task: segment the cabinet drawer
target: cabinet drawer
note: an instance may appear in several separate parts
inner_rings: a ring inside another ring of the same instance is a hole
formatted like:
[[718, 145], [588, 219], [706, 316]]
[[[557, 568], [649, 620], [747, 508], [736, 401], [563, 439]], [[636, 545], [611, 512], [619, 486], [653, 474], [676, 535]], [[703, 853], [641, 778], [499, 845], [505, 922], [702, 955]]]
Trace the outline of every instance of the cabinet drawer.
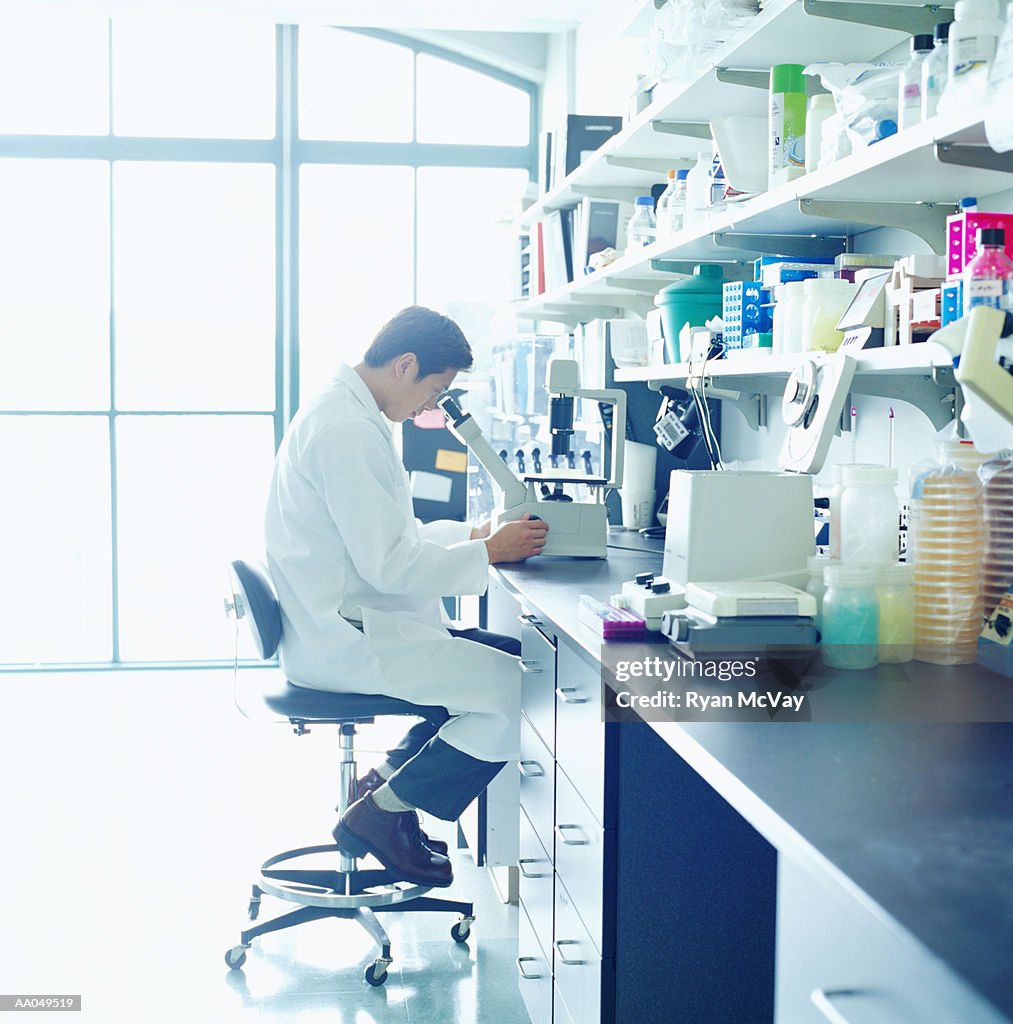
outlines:
[[998, 1024], [1005, 1020], [918, 943], [858, 900], [816, 867], [797, 863], [781, 854], [778, 869], [775, 1024], [908, 1024], [912, 1022], [959, 1022], [963, 1024]]
[[602, 720], [600, 675], [561, 644], [557, 654], [556, 697], [556, 754], [557, 762], [585, 801], [600, 824], [611, 825], [605, 818], [604, 793], [605, 753], [605, 727]]
[[558, 772], [556, 783], [555, 868], [570, 897], [599, 954], [609, 955], [603, 944], [603, 906], [605, 843], [614, 841], [614, 830], [603, 830], [563, 772]]
[[528, 623], [521, 627], [521, 671], [522, 710], [551, 753], [555, 751], [555, 705], [556, 647], [534, 624]]
[[544, 848], [548, 851], [553, 851], [554, 791], [554, 772], [552, 756], [538, 737], [530, 723], [522, 717], [520, 727], [520, 758], [517, 765], [520, 777], [520, 803]]
[[555, 937], [553, 945], [553, 971], [559, 991], [572, 1019], [583, 1024], [596, 1024], [601, 1018], [601, 990], [602, 960], [582, 923], [564, 886], [558, 879], [555, 889]]
[[551, 962], [540, 949], [532, 925], [522, 909], [518, 916], [518, 949], [517, 966], [519, 974], [518, 984], [531, 1024], [551, 1024], [553, 1009], [553, 980], [550, 966]]
[[526, 912], [544, 954], [551, 957], [553, 931], [554, 870], [551, 856], [547, 854], [526, 815], [522, 809], [520, 816], [519, 892], [521, 905]]

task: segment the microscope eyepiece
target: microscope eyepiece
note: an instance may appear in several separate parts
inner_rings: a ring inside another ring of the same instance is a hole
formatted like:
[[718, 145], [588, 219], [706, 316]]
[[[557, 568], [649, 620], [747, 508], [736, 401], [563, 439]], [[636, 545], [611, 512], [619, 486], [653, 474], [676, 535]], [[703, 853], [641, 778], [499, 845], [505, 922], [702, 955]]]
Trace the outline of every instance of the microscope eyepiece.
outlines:
[[454, 424], [458, 423], [468, 415], [464, 413], [454, 397], [450, 395], [445, 395], [437, 400], [436, 405], [444, 411]]

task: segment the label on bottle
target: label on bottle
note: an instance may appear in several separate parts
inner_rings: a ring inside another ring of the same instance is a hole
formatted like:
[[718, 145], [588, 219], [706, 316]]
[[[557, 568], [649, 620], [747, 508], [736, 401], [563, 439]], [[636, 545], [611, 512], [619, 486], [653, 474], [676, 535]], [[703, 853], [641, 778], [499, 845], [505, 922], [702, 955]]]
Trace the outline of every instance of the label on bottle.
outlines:
[[1004, 290], [1002, 280], [994, 279], [978, 279], [965, 283], [964, 287], [965, 299], [964, 303], [965, 309], [965, 316], [974, 306], [983, 305], [1000, 309]]
[[958, 37], [950, 41], [951, 78], [957, 79], [989, 64], [995, 55], [997, 40], [995, 35], [977, 35], [973, 36]]
[[903, 92], [903, 98], [905, 106], [915, 106], [920, 105], [921, 95], [921, 88], [919, 83], [909, 83], [904, 85]]
[[769, 145], [769, 166], [771, 177], [784, 166], [783, 157], [784, 110], [782, 102], [783, 94], [773, 94], [770, 98], [769, 130], [770, 134]]

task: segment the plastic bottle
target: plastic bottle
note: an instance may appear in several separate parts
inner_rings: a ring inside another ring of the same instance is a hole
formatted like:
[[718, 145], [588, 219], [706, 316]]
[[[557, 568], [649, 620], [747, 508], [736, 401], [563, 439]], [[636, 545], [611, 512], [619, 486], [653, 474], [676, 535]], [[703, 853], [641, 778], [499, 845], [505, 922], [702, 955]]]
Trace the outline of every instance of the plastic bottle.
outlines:
[[913, 567], [907, 564], [895, 563], [881, 569], [876, 587], [879, 604], [879, 662], [897, 664], [912, 661], [914, 654], [914, 612]]
[[720, 157], [715, 150], [709, 170], [709, 185], [710, 189], [709, 202], [710, 207], [718, 206], [724, 202], [727, 181]]
[[971, 196], [960, 198], [958, 203], [959, 213], [973, 213], [978, 211], [978, 202], [977, 197]]
[[805, 141], [805, 173], [810, 173], [819, 167], [823, 123], [837, 111], [833, 97], [827, 94], [819, 94], [810, 98], [807, 114]]
[[664, 238], [669, 234], [668, 227], [669, 222], [668, 213], [668, 207], [675, 190], [676, 169], [669, 169], [667, 173], [667, 185], [664, 191], [658, 199], [655, 210], [655, 216], [658, 238]]
[[978, 106], [986, 97], [988, 72], [995, 54], [1003, 23], [999, 16], [999, 0], [956, 0], [955, 19], [949, 31], [948, 54], [948, 81], [939, 104], [939, 112], [948, 113]]
[[701, 154], [696, 163], [689, 171], [686, 181], [686, 207], [684, 223], [688, 226], [699, 221], [705, 214], [709, 205], [710, 193], [710, 183], [709, 174], [711, 163], [711, 156], [707, 154]]
[[830, 555], [832, 559], [839, 560], [841, 547], [842, 509], [842, 500], [844, 489], [843, 477], [845, 466], [840, 464], [834, 464], [832, 468], [832, 486], [829, 497], [830, 501], [830, 521], [829, 538]]
[[830, 559], [824, 555], [812, 555], [807, 560], [809, 579], [805, 590], [815, 598], [817, 607], [816, 618], [816, 627], [820, 629], [820, 618], [823, 600], [826, 588], [824, 577], [825, 567], [830, 563]]
[[948, 41], [950, 22], [936, 24], [934, 31], [934, 47], [922, 63], [922, 83], [921, 87], [922, 111], [922, 120], [926, 120], [937, 113], [940, 99], [948, 80]]
[[963, 312], [965, 316], [977, 305], [984, 305], [1013, 312], [1013, 263], [1005, 252], [1005, 231], [999, 228], [978, 228], [977, 233], [977, 251], [963, 271]]
[[836, 351], [843, 340], [844, 333], [835, 327], [857, 291], [857, 287], [849, 281], [833, 278], [812, 278], [803, 282], [804, 307], [802, 314], [802, 351]]
[[845, 465], [842, 474], [843, 493], [840, 499], [841, 520], [840, 543], [840, 558], [842, 562], [878, 566], [891, 565], [896, 561], [899, 547], [899, 507], [895, 490], [897, 479], [896, 469], [881, 466]]
[[786, 282], [784, 286], [784, 309], [783, 320], [784, 326], [783, 351], [786, 354], [803, 352], [803, 315], [805, 296], [803, 288], [805, 281]]
[[654, 199], [650, 196], [637, 196], [635, 203], [635, 210], [627, 228], [627, 253], [636, 251], [654, 242], [656, 238], [656, 222], [654, 212]]
[[673, 194], [668, 204], [666, 211], [668, 223], [667, 232], [669, 236], [676, 234], [684, 228], [687, 199], [687, 179], [689, 171], [685, 169], [679, 169], [676, 174], [676, 179]]
[[844, 669], [867, 669], [875, 667], [878, 662], [879, 644], [879, 603], [876, 591], [877, 570], [869, 567], [831, 563], [824, 568], [826, 589], [823, 600], [821, 618], [821, 654], [823, 662], [830, 667]]
[[772, 296], [774, 300], [772, 319], [772, 352], [775, 356], [784, 353], [786, 299], [785, 298], [785, 285], [775, 285], [772, 289]]
[[903, 130], [920, 122], [922, 118], [922, 92], [923, 66], [933, 49], [933, 36], [929, 34], [916, 34], [911, 38], [909, 60], [901, 70], [899, 80], [898, 111], [898, 128]]
[[805, 172], [806, 100], [806, 90], [802, 64], [779, 64], [772, 66], [770, 74], [769, 110], [769, 189], [801, 177]]

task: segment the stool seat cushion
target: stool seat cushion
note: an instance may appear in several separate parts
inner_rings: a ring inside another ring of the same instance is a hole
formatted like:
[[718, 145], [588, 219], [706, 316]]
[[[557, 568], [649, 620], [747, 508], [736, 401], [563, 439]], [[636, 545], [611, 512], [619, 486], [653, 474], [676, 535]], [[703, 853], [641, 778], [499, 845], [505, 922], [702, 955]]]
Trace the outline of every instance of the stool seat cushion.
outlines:
[[418, 705], [399, 699], [380, 694], [367, 694], [324, 691], [298, 686], [275, 678], [262, 684], [259, 697], [272, 712], [285, 717], [309, 721], [316, 720], [358, 720], [388, 715], [417, 716], [441, 724], [449, 718], [449, 714], [444, 707]]

